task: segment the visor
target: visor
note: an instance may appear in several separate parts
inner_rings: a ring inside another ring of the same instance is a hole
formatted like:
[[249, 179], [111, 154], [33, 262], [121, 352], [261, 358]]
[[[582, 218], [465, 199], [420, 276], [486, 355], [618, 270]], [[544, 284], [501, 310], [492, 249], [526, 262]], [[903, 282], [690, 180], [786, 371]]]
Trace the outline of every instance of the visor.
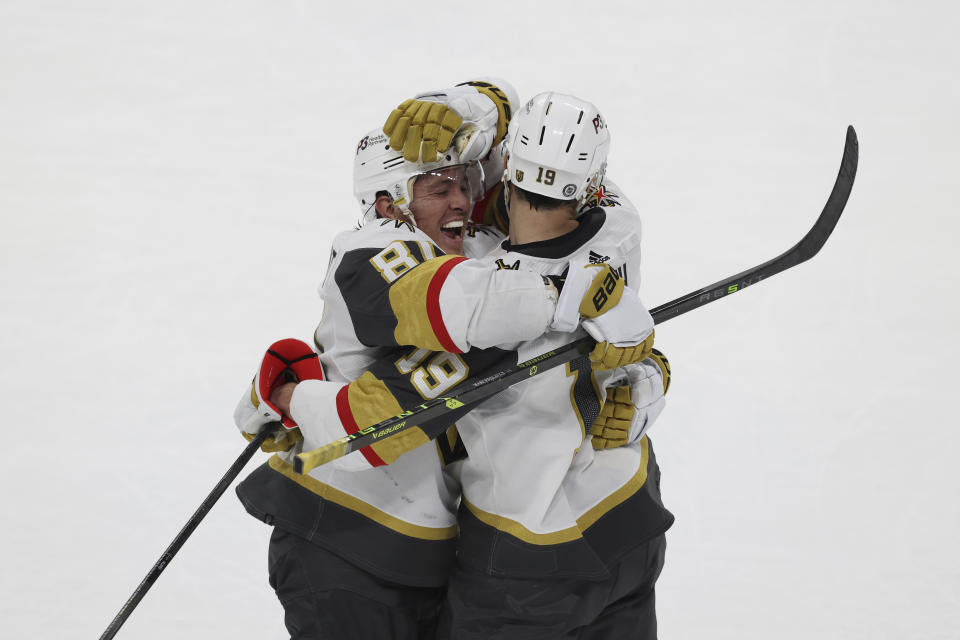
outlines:
[[414, 192], [415, 185], [419, 184], [421, 188], [425, 187], [431, 191], [441, 191], [446, 188], [456, 188], [462, 190], [469, 200], [468, 211], [472, 210], [473, 204], [483, 198], [485, 177], [482, 167], [479, 162], [471, 162], [427, 170], [412, 176], [409, 181], [410, 205], [413, 205], [415, 199]]

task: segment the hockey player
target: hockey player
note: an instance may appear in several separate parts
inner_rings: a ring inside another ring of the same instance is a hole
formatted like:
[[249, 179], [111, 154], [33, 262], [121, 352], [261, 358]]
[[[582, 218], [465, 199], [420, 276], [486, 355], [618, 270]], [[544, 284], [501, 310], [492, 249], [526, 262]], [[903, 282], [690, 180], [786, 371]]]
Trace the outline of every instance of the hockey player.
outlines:
[[[608, 416], [593, 420], [594, 448], [580, 447], [581, 437], [604, 399], [591, 396], [584, 362], [567, 366], [567, 386], [543, 376], [511, 389], [457, 422], [469, 455], [460, 465], [463, 497], [458, 520], [461, 532], [440, 637], [561, 638], [656, 637], [653, 587], [663, 564], [664, 536], [673, 519], [659, 499], [659, 474], [649, 440], [641, 434], [662, 406], [662, 400], [653, 400], [625, 438], [632, 444], [614, 451], [594, 451], [606, 446]], [[640, 275], [636, 213], [611, 181], [602, 179], [606, 153], [606, 123], [593, 106], [567, 96], [546, 94], [533, 99], [512, 122], [507, 169], [510, 240], [492, 254], [502, 265], [556, 275], [577, 252], [590, 261], [610, 261], [633, 283]], [[656, 398], [669, 381], [666, 360], [657, 357], [629, 370], [636, 395]], [[558, 344], [553, 333], [521, 346], [521, 357], [544, 352]], [[594, 385], [603, 389], [604, 373], [594, 372]], [[602, 178], [581, 193], [576, 187], [597, 177]], [[563, 392], [568, 393], [573, 410], [564, 409]]]
[[[575, 360], [563, 370], [553, 370], [508, 390], [458, 420], [458, 429], [469, 455], [458, 468], [462, 487], [457, 560], [450, 581], [439, 633], [440, 638], [566, 638], [657, 637], [653, 587], [664, 562], [664, 533], [674, 520], [659, 496], [659, 472], [645, 428], [662, 406], [662, 400], [646, 408], [646, 420], [627, 436], [628, 445], [612, 450], [581, 445], [588, 432], [604, 435], [607, 418], [596, 419], [606, 398], [602, 392], [615, 375]], [[552, 277], [579, 263], [610, 263], [629, 283], [639, 280], [639, 221], [632, 207], [604, 175], [609, 137], [605, 120], [592, 104], [563, 94], [547, 93], [530, 100], [511, 121], [505, 174], [510, 238], [490, 254], [504, 268], [533, 270]], [[668, 364], [658, 355], [631, 369], [633, 388], [655, 396], [668, 382]], [[569, 340], [569, 336], [553, 331], [517, 347], [521, 359], [543, 353]], [[651, 322], [649, 316], [636, 315], [634, 323]], [[553, 329], [574, 329], [555, 323]]]
[[[607, 451], [581, 445], [605, 399], [602, 391], [613, 381], [613, 372], [591, 369], [586, 362], [576, 361], [511, 388], [458, 421], [458, 430], [470, 455], [462, 462], [458, 552], [441, 621], [440, 637], [569, 638], [657, 637], [653, 589], [663, 563], [664, 533], [673, 520], [659, 496], [659, 472], [651, 445], [640, 424], [629, 445]], [[511, 237], [490, 255], [511, 268], [530, 269], [548, 276], [560, 273], [572, 263], [606, 263], [617, 269], [629, 284], [639, 282], [639, 222], [633, 209], [610, 180], [604, 180], [609, 135], [605, 120], [592, 104], [560, 93], [539, 94], [516, 114], [510, 126], [505, 176]], [[631, 371], [635, 385], [665, 385], [667, 366], [657, 356]], [[520, 357], [547, 352], [570, 338], [553, 331], [520, 346]], [[649, 315], [632, 318], [638, 326], [651, 321]], [[648, 419], [660, 408], [650, 407]]]
[[[284, 401], [274, 397], [274, 405], [282, 405], [287, 426], [302, 424], [274, 446], [289, 449], [258, 469], [237, 490], [248, 511], [276, 527], [270, 549], [271, 582], [284, 605], [289, 632], [297, 638], [322, 630], [329, 637], [418, 637], [428, 633], [440, 602], [453, 554], [456, 490], [443, 473], [436, 446], [413, 446], [428, 441], [429, 430], [414, 430], [364, 451], [364, 465], [351, 464], [348, 459], [316, 469], [304, 477], [291, 472], [290, 457], [302, 449], [325, 444], [309, 424], [333, 405], [345, 426], [371, 424], [398, 412], [407, 401], [438, 393], [465, 378], [468, 372], [449, 352], [529, 340], [558, 322], [556, 289], [538, 273], [498, 269], [491, 264], [446, 255], [443, 250], [469, 249], [470, 242], [459, 244], [467, 215], [470, 213], [470, 171], [460, 154], [469, 151], [469, 141], [449, 151], [437, 163], [413, 167], [387, 147], [385, 136], [375, 133], [364, 138], [357, 150], [356, 189], [366, 215], [379, 216], [358, 230], [342, 234], [334, 242], [332, 260], [321, 291], [325, 301], [324, 317], [315, 335], [325, 372], [318, 366], [315, 352], [298, 341], [281, 341], [270, 350], [246, 400], [238, 407], [237, 422], [250, 435], [267, 420], [279, 417], [270, 397], [288, 387], [281, 374], [292, 372], [300, 379], [288, 410]], [[615, 327], [598, 338], [610, 337], [605, 354], [637, 354], [643, 351], [632, 346], [645, 341], [633, 328]], [[576, 309], [584, 298], [591, 299], [595, 277], [566, 286], [560, 299], [575, 297], [565, 308]], [[389, 355], [385, 368], [402, 373], [404, 388], [388, 390], [377, 377], [375, 358]], [[469, 373], [481, 370], [510, 353], [494, 348], [477, 353]], [[340, 381], [330, 395], [321, 378]], [[292, 437], [302, 430], [303, 442]]]

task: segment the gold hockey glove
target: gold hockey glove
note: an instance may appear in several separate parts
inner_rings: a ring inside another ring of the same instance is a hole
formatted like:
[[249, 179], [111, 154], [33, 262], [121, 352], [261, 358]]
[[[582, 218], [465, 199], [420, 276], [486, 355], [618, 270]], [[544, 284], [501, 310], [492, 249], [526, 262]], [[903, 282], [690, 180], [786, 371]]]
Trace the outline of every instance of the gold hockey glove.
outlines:
[[607, 370], [638, 362], [649, 357], [652, 352], [654, 340], [654, 335], [652, 331], [647, 337], [637, 344], [629, 344], [620, 346], [613, 342], [603, 341], [598, 343], [590, 355], [591, 364], [594, 369]]
[[570, 332], [574, 331], [582, 318], [595, 318], [613, 308], [619, 303], [625, 288], [625, 284], [619, 273], [606, 263], [591, 263], [578, 266], [570, 266], [564, 276], [559, 276], [563, 283], [551, 328], [552, 330]]
[[607, 390], [607, 397], [601, 408], [599, 415], [591, 427], [592, 443], [593, 448], [599, 450], [618, 447], [627, 444], [630, 429], [636, 413], [631, 397], [631, 387], [628, 383]]
[[598, 450], [621, 446], [637, 441], [655, 420], [664, 407], [664, 396], [670, 383], [669, 363], [660, 350], [654, 349], [649, 359], [623, 369], [628, 381], [607, 388], [606, 399], [590, 430], [592, 446]]
[[612, 369], [642, 360], [649, 357], [653, 343], [653, 320], [635, 292], [627, 286], [617, 270], [607, 263], [603, 262], [569, 267], [550, 329], [558, 331], [574, 331], [578, 322], [598, 343], [590, 357], [594, 369]]
[[472, 80], [454, 87], [422, 94], [400, 104], [386, 119], [382, 130], [390, 137], [390, 145], [394, 150], [402, 151], [405, 159], [411, 162], [435, 162], [453, 146], [459, 155], [458, 162], [464, 163], [479, 160], [487, 155], [505, 136], [517, 99], [515, 90], [505, 81]]
[[448, 150], [455, 134], [464, 120], [452, 108], [442, 103], [415, 99], [407, 99], [391, 112], [383, 126], [384, 132], [390, 136], [390, 146], [397, 150], [402, 150], [405, 160], [412, 162], [435, 162], [439, 154]]

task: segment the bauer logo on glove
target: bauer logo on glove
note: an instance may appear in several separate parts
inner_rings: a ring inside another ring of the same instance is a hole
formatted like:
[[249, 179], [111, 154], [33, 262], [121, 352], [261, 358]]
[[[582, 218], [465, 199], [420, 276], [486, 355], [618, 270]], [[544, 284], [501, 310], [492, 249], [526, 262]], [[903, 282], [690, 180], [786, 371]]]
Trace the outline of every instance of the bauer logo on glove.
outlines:
[[587, 293], [584, 297], [579, 308], [580, 315], [585, 318], [591, 318], [599, 316], [618, 304], [623, 293], [625, 284], [619, 273], [606, 263], [586, 264], [583, 269], [590, 270], [596, 270], [596, 274], [592, 277]]
[[563, 274], [564, 282], [551, 328], [558, 331], [573, 331], [581, 319], [594, 318], [606, 313], [620, 303], [625, 287], [625, 282], [616, 269], [607, 263], [571, 264]]
[[[607, 273], [603, 274], [602, 280], [598, 285], [592, 299], [594, 307], [594, 315], [602, 313], [614, 294], [622, 296], [623, 284], [618, 273], [609, 267]], [[612, 302], [615, 306], [616, 301]], [[587, 314], [581, 314], [586, 316]]]

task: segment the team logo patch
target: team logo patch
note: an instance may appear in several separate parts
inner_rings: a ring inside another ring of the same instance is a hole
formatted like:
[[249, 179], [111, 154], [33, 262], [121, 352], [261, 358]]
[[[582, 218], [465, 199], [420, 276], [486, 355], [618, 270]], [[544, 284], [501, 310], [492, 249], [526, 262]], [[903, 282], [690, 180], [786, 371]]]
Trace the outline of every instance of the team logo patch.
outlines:
[[496, 259], [497, 270], [520, 270], [520, 260], [515, 261], [513, 265], [509, 265], [502, 259]]
[[618, 195], [607, 190], [606, 191], [602, 184], [587, 200], [587, 207], [610, 207], [621, 206]]
[[576, 191], [576, 185], [572, 184], [568, 184], [563, 187], [562, 194], [567, 197], [572, 197]]
[[524, 173], [523, 171], [519, 169], [515, 171], [516, 182], [522, 182], [524, 177]]

